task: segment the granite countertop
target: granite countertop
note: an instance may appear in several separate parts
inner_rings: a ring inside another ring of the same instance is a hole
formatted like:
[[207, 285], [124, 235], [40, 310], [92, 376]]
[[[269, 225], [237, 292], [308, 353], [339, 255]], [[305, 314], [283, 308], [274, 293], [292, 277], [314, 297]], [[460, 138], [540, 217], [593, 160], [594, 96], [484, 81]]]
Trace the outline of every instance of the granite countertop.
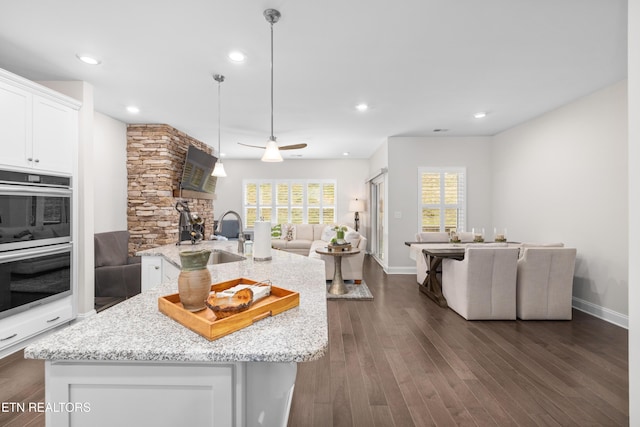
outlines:
[[[264, 362], [299, 362], [317, 360], [325, 354], [328, 344], [326, 289], [324, 262], [319, 260], [281, 251], [272, 250], [272, 261], [255, 261], [249, 257], [244, 261], [208, 266], [214, 283], [241, 277], [257, 280], [270, 279], [275, 286], [299, 292], [300, 296], [299, 306], [272, 317], [267, 318], [211, 342], [158, 311], [158, 297], [177, 293], [177, 281], [167, 282], [29, 345], [25, 350], [25, 358], [53, 360], [190, 362], [224, 362], [241, 361]], [[206, 248], [237, 252], [237, 242], [230, 241], [216, 242], [207, 241], [197, 245], [171, 245], [140, 252], [143, 256], [162, 256], [174, 265], [179, 265], [179, 251]]]

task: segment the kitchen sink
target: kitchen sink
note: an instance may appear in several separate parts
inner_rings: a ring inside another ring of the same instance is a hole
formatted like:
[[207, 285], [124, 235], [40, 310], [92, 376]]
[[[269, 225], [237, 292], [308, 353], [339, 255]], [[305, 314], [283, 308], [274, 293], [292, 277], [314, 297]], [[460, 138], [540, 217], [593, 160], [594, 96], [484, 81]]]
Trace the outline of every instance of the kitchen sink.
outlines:
[[208, 264], [221, 264], [225, 263], [243, 261], [247, 258], [238, 254], [218, 249], [214, 249], [211, 254]]

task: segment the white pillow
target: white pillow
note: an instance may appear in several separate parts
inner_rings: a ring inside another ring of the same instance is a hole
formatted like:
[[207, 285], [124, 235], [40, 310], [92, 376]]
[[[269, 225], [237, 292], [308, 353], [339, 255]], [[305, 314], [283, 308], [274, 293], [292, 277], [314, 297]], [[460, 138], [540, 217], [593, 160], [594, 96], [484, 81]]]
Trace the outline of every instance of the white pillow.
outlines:
[[336, 231], [335, 233], [334, 228], [335, 226], [331, 225], [329, 225], [324, 228], [320, 239], [326, 242], [330, 242], [332, 238], [336, 237]]
[[349, 231], [345, 233], [345, 241], [347, 241], [353, 248], [357, 248], [359, 244], [360, 238], [360, 234], [354, 230], [355, 231]]

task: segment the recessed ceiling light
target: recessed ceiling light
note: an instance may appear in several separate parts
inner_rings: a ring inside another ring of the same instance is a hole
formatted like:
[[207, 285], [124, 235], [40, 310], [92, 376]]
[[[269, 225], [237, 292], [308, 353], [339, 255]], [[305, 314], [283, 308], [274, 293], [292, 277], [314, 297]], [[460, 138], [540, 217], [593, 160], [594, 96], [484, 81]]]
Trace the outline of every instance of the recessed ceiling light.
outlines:
[[140, 112], [140, 109], [136, 106], [130, 105], [132, 106], [127, 106], [126, 108], [129, 113], [136, 114]]
[[81, 61], [86, 64], [93, 65], [98, 65], [102, 62], [100, 60], [96, 58], [86, 54], [76, 54], [77, 58]]
[[243, 62], [246, 60], [246, 56], [243, 52], [239, 51], [233, 51], [228, 54], [228, 58], [232, 61], [238, 63]]
[[348, 156], [351, 154], [348, 152], [343, 152], [343, 156]]
[[363, 112], [369, 109], [368, 105], [365, 103], [361, 103], [357, 105], [356, 106], [355, 108], [359, 111]]
[[474, 114], [474, 118], [478, 119], [486, 117], [487, 113], [485, 112], [478, 112]]

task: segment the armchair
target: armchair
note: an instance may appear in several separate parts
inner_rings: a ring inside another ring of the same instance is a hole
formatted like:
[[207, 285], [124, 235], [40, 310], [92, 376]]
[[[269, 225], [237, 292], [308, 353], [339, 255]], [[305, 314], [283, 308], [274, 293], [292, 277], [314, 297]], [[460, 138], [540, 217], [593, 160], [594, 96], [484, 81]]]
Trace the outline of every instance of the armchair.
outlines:
[[516, 307], [518, 319], [549, 319], [570, 320], [572, 316], [572, 294], [575, 260], [577, 252], [575, 248], [543, 248], [524, 248], [522, 257], [518, 260], [517, 273]]
[[114, 231], [110, 232], [98, 233], [94, 235], [95, 277], [95, 298], [105, 297], [126, 299], [141, 292], [141, 262], [140, 257], [128, 257], [128, 249], [129, 231]]
[[442, 290], [449, 307], [468, 320], [485, 319], [501, 319], [516, 320], [516, 283], [518, 248], [498, 247], [466, 247], [464, 260], [444, 259], [442, 265]]

